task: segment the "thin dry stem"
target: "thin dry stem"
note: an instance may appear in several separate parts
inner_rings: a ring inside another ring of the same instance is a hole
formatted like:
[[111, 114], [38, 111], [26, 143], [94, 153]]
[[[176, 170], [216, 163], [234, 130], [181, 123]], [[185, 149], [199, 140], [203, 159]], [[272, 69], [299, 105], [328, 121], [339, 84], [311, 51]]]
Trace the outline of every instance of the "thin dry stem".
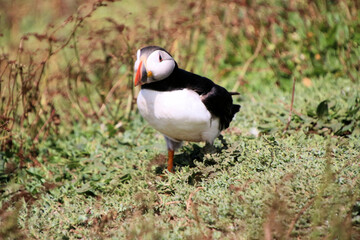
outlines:
[[40, 135], [44, 130], [46, 126], [50, 123], [53, 118], [55, 114], [55, 109], [52, 109], [51, 113], [48, 119], [47, 120], [43, 125], [38, 133], [35, 137], [33, 141], [33, 142], [37, 143], [35, 142], [38, 142], [38, 139]]
[[291, 221], [288, 231], [287, 231], [285, 239], [289, 239], [290, 237], [290, 235], [294, 228], [296, 223], [305, 212], [314, 202], [316, 198], [312, 198], [298, 213], [292, 221]]
[[119, 78], [119, 79], [113, 86], [110, 90], [105, 98], [103, 103], [98, 112], [99, 117], [101, 114], [102, 116], [102, 114], [106, 108], [106, 105], [108, 101], [112, 96], [116, 89], [122, 84], [123, 78]]
[[205, 188], [203, 187], [198, 187], [196, 190], [191, 193], [190, 194], [186, 204], [186, 212], [188, 212], [193, 202], [192, 203], [192, 198], [199, 190], [203, 190]]

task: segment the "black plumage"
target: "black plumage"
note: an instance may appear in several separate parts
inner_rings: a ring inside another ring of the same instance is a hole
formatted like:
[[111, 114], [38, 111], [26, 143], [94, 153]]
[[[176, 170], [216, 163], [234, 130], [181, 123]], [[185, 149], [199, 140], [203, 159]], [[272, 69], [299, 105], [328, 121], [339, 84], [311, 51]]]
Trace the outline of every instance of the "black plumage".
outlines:
[[145, 84], [140, 87], [143, 89], [147, 89], [159, 91], [169, 91], [185, 89], [189, 89], [194, 91], [200, 95], [202, 101], [210, 113], [214, 116], [219, 118], [220, 122], [219, 127], [219, 131], [227, 128], [235, 114], [240, 110], [240, 105], [233, 104], [232, 95], [237, 93], [230, 93], [224, 88], [216, 84], [209, 79], [192, 73], [179, 68], [176, 63], [174, 70], [170, 76], [163, 80], [149, 83]]

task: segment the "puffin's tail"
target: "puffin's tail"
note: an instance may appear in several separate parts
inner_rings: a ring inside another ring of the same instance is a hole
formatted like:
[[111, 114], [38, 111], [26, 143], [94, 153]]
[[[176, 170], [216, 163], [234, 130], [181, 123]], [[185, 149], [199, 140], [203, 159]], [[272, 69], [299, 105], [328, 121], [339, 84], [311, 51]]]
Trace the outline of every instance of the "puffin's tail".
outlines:
[[[231, 109], [232, 115], [232, 119], [236, 113], [239, 112], [239, 111], [241, 107], [240, 105], [234, 104], [232, 106], [232, 111]], [[238, 92], [229, 92], [231, 96], [232, 94], [232, 96], [235, 95], [240, 95], [240, 93]]]
[[232, 119], [236, 113], [239, 112], [239, 111], [241, 107], [241, 106], [237, 104], [233, 104], [232, 107]]

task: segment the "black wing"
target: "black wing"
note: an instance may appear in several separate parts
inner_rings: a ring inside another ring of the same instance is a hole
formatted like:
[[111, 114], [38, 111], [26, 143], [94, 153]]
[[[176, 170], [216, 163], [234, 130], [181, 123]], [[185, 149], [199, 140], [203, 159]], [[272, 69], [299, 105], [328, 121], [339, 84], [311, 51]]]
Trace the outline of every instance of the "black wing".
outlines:
[[146, 89], [150, 89], [160, 91], [169, 91], [183, 89], [185, 88], [193, 90], [199, 94], [204, 104], [212, 115], [217, 116], [220, 120], [220, 130], [226, 129], [229, 125], [231, 121], [234, 116], [240, 109], [240, 105], [234, 104], [231, 95], [235, 95], [237, 93], [230, 93], [224, 88], [216, 84], [209, 79], [186, 71], [181, 69], [176, 66], [174, 72], [166, 79], [159, 81], [147, 84], [142, 85], [142, 88]]
[[205, 94], [201, 95], [201, 99], [209, 111], [215, 116], [219, 117], [220, 121], [220, 130], [227, 129], [235, 114], [240, 110], [240, 105], [233, 104], [232, 98], [229, 92], [224, 88], [218, 85], [214, 84], [210, 91]]

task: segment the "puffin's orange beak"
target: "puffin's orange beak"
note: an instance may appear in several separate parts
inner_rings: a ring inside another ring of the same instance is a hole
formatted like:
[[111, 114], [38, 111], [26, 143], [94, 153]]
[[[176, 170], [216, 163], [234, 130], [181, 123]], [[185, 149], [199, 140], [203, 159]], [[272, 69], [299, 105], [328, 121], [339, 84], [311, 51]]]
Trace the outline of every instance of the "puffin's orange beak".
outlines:
[[138, 68], [136, 73], [134, 82], [135, 86], [140, 85], [141, 85], [141, 81], [142, 75], [141, 77], [142, 73], [141, 75], [142, 69], [141, 71], [142, 65], [142, 61], [140, 61]]

